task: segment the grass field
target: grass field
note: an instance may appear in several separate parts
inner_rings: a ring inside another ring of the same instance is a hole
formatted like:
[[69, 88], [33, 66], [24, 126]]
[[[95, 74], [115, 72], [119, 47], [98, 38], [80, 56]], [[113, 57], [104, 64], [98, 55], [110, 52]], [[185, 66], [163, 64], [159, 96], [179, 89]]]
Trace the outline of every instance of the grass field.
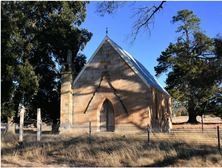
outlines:
[[221, 167], [222, 163], [222, 155], [218, 152], [217, 143], [217, 133], [158, 133], [150, 135], [150, 146], [148, 146], [147, 137], [147, 133], [136, 133], [132, 134], [128, 133], [125, 134], [121, 133], [92, 133], [92, 143], [89, 144], [88, 134], [57, 135], [49, 134], [43, 134], [41, 142], [36, 142], [36, 134], [25, 134], [23, 143], [18, 143], [18, 134], [13, 135], [9, 134], [1, 134], [1, 167], [64, 167], [85, 166], [83, 167], [100, 166], [102, 167], [111, 166], [119, 167], [124, 166], [153, 166], [164, 166], [203, 167]]

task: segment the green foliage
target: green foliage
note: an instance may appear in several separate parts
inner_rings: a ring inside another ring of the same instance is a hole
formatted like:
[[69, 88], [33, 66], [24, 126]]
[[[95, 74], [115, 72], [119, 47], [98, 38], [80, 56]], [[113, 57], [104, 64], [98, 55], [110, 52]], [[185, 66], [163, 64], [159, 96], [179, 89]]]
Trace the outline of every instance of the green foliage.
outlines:
[[[208, 113], [213, 113], [213, 114], [222, 118], [222, 86], [220, 81], [220, 86], [216, 92], [215, 92], [213, 97], [211, 98], [210, 102], [207, 107]], [[217, 66], [217, 70], [215, 74], [214, 75], [215, 78], [222, 78], [221, 75], [222, 77], [222, 38], [219, 34], [215, 40], [215, 55], [216, 55], [218, 60], [217, 64], [214, 65]]]
[[209, 115], [214, 118], [217, 117], [213, 114]]
[[186, 109], [181, 102], [177, 101], [174, 101], [173, 99], [172, 104], [172, 114], [177, 117], [180, 116], [187, 115], [187, 113]]
[[90, 2], [74, 1], [55, 1], [57, 2], [49, 1], [11, 1], [7, 2], [2, 0], [1, 5], [1, 46], [2, 64], [1, 68], [2, 76], [1, 81], [2, 113], [1, 117], [14, 116], [18, 110], [19, 102], [26, 106], [30, 116], [35, 115], [37, 107], [42, 109], [43, 117], [49, 118], [56, 115], [58, 119], [60, 91], [60, 71], [59, 69], [62, 62], [66, 61], [67, 52], [69, 48], [73, 52], [72, 60], [75, 65], [75, 70], [78, 74], [86, 61], [86, 57], [80, 53], [91, 38], [92, 34], [86, 29], [80, 29], [78, 28], [85, 19], [86, 15], [86, 4]]
[[189, 122], [196, 122], [196, 116], [201, 115], [208, 112], [207, 107], [211, 103], [213, 105], [215, 94], [220, 92], [219, 87], [222, 81], [221, 56], [217, 54], [221, 47], [217, 47], [215, 44], [217, 40], [209, 38], [203, 33], [198, 31], [200, 23], [200, 19], [195, 16], [192, 11], [186, 10], [181, 10], [183, 11], [178, 11], [178, 15], [173, 17], [173, 23], [182, 22], [182, 23], [176, 32], [181, 32], [184, 34], [178, 38], [176, 44], [170, 43], [169, 47], [164, 51], [157, 60], [160, 63], [155, 67], [156, 75], [157, 76], [164, 72], [169, 74], [166, 81], [167, 86], [166, 88], [168, 92], [172, 95], [176, 102], [179, 102], [181, 106], [185, 107], [189, 114]]
[[177, 31], [175, 32], [188, 31], [196, 31], [200, 29], [199, 27], [201, 19], [197, 18], [196, 15], [193, 14], [193, 11], [190, 11], [187, 9], [183, 10], [181, 10], [177, 12], [177, 16], [173, 16], [173, 18], [172, 23], [181, 22], [184, 24], [180, 26], [179, 26]]
[[187, 116], [188, 114], [189, 113], [185, 110], [184, 109], [181, 113], [181, 116]]

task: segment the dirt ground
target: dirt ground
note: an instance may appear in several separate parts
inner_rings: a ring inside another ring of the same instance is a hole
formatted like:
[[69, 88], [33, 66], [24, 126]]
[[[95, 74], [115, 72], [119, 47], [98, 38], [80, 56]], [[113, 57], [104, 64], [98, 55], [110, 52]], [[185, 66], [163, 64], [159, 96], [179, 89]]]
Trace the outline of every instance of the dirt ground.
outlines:
[[[200, 123], [196, 124], [192, 124], [186, 123], [188, 120], [188, 116], [181, 116], [177, 117], [173, 117], [172, 119], [173, 125], [173, 129], [184, 128], [193, 128], [197, 129], [198, 128], [202, 128], [201, 117], [199, 116], [197, 116], [197, 121]], [[216, 128], [218, 125], [221, 129], [222, 127], [222, 122], [221, 118], [217, 117], [212, 117], [209, 115], [204, 115], [203, 118], [203, 127], [206, 128], [211, 128], [216, 129]]]

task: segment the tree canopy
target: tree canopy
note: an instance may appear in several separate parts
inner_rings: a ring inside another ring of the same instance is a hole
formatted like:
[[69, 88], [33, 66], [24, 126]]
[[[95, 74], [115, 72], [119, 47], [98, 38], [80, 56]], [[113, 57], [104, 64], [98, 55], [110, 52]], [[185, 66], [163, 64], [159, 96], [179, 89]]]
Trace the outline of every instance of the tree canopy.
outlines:
[[[165, 51], [163, 51], [159, 58], [156, 60], [160, 63], [155, 67], [156, 75], [157, 76], [164, 72], [168, 75], [166, 82], [167, 86], [166, 89], [173, 97], [177, 101], [184, 107], [186, 108], [189, 114], [189, 118], [188, 122], [192, 123], [197, 122], [196, 117], [197, 115], [201, 115], [205, 113], [209, 113], [209, 107], [207, 111], [207, 106], [213, 105], [214, 100], [221, 96], [221, 88], [220, 88], [222, 80], [222, 63], [221, 65], [222, 58], [218, 51], [221, 50], [219, 45], [215, 45], [221, 40], [217, 39], [209, 38], [207, 35], [199, 31], [200, 20], [197, 16], [193, 14], [193, 11], [186, 10], [178, 11], [177, 15], [173, 17], [172, 23], [181, 23], [177, 31], [182, 33], [178, 38], [175, 44], [171, 43]], [[220, 104], [216, 103], [215, 106]]]
[[78, 28], [85, 19], [86, 17], [86, 4], [90, 2], [76, 1], [16, 1], [1, 1], [1, 54], [2, 58], [1, 71], [1, 92], [2, 97], [1, 102], [2, 110], [2, 117], [15, 117], [18, 110], [19, 103], [25, 105], [30, 112], [36, 111], [35, 107], [45, 109], [45, 114], [55, 115], [55, 108], [51, 108], [51, 112], [48, 111], [50, 108], [49, 104], [57, 104], [57, 110], [59, 110], [60, 84], [60, 66], [66, 59], [68, 49], [72, 50], [72, 61], [74, 64], [76, 73], [79, 73], [86, 61], [86, 57], [80, 53], [91, 38], [92, 34], [86, 29], [80, 29]]

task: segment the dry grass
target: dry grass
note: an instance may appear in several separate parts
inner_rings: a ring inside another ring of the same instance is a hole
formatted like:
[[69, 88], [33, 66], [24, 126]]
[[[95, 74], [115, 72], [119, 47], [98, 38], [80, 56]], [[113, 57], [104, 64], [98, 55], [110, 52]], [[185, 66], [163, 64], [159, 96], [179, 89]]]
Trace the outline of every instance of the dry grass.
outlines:
[[75, 134], [65, 135], [61, 135], [43, 134], [42, 142], [36, 142], [36, 134], [25, 134], [23, 143], [17, 142], [18, 134], [13, 135], [9, 134], [1, 134], [1, 166], [6, 167], [17, 167], [21, 166], [26, 167], [53, 167], [82, 166], [86, 167], [97, 166], [103, 167], [112, 166], [118, 167], [125, 166], [174, 166], [207, 167], [222, 166], [222, 156], [217, 149], [217, 137], [213, 134], [197, 134], [185, 133], [181, 134], [175, 133], [161, 133], [151, 134], [150, 146], [147, 145], [147, 135], [140, 133], [129, 134], [111, 133], [94, 133], [92, 136], [92, 143], [89, 144], [88, 134], [83, 134], [79, 135]]

